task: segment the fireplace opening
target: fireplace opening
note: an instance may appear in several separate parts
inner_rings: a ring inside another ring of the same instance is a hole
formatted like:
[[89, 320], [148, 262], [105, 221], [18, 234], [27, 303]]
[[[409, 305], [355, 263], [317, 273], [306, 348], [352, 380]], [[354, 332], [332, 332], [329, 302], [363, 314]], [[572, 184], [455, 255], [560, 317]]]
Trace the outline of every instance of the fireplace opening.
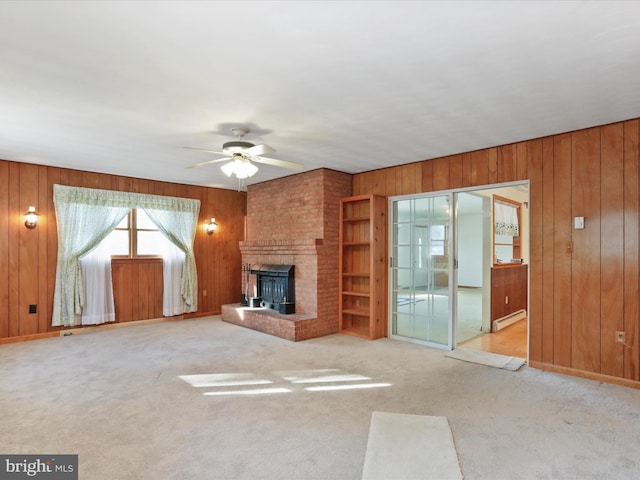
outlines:
[[260, 264], [251, 266], [251, 274], [256, 274], [256, 289], [259, 300], [260, 307], [271, 309], [283, 314], [290, 314], [295, 313], [295, 296], [294, 273], [294, 265], [271, 265]]

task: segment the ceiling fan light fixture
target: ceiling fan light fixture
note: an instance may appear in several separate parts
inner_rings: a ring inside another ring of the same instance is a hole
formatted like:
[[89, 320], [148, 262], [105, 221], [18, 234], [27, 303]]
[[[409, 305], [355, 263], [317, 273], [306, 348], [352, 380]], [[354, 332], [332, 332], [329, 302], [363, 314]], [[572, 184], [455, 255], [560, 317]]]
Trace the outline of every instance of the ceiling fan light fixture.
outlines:
[[231, 161], [225, 164], [221, 167], [222, 171], [229, 177], [235, 175], [238, 179], [242, 179], [246, 178], [251, 177], [257, 173], [258, 169], [256, 166], [247, 159], [243, 158], [236, 158]]
[[256, 145], [252, 143], [244, 141], [243, 137], [249, 132], [248, 128], [238, 128], [231, 129], [236, 136], [236, 140], [225, 142], [222, 146], [222, 151], [218, 151], [194, 147], [184, 147], [188, 148], [226, 156], [226, 157], [203, 162], [186, 167], [187, 168], [199, 167], [213, 163], [226, 162], [222, 165], [221, 169], [226, 176], [231, 177], [235, 175], [240, 181], [240, 186], [242, 184], [241, 180], [254, 176], [258, 171], [258, 167], [252, 163], [252, 160], [257, 163], [298, 170], [302, 169], [303, 165], [292, 162], [286, 161], [264, 156], [275, 152], [275, 149], [265, 144], [260, 144]]
[[235, 153], [241, 153], [246, 150], [250, 148], [256, 146], [252, 143], [243, 141], [231, 141], [223, 144], [222, 152], [228, 155], [232, 155]]

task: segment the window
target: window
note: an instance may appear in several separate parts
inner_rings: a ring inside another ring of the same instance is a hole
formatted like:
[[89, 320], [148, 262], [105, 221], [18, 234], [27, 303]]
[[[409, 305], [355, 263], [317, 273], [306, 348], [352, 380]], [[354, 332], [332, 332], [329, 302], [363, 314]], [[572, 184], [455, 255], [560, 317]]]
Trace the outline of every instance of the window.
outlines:
[[445, 243], [446, 239], [445, 230], [445, 225], [432, 225], [431, 230], [430, 243], [430, 254], [436, 256], [443, 256], [445, 253]]
[[521, 203], [507, 198], [494, 195], [493, 200], [494, 232], [494, 264], [498, 264], [511, 263], [521, 261], [520, 235], [521, 213], [520, 211]]
[[129, 213], [105, 239], [104, 242], [108, 243], [112, 257], [125, 258], [154, 257], [162, 256], [162, 250], [165, 238], [148, 216], [142, 209], [133, 208]]

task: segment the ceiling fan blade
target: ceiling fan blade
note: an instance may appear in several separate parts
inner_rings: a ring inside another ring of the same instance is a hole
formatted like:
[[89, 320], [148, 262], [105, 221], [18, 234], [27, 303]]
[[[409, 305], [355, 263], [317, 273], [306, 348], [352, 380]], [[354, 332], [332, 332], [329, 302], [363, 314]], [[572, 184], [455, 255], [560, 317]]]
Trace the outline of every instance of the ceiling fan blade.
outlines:
[[205, 152], [218, 154], [221, 155], [227, 155], [223, 152], [222, 152], [206, 149], [194, 147], [190, 147], [186, 146], [182, 148], [196, 150]]
[[275, 149], [267, 145], [263, 144], [259, 144], [249, 148], [243, 152], [251, 156], [258, 156], [273, 153], [275, 152]]
[[265, 157], [252, 157], [251, 159], [257, 163], [267, 164], [290, 169], [299, 170], [303, 168], [303, 165], [297, 163], [281, 160]]
[[194, 168], [204, 166], [210, 164], [227, 161], [231, 161], [233, 159], [230, 157], [223, 157], [225, 158], [216, 159], [203, 162], [185, 167], [186, 168]]

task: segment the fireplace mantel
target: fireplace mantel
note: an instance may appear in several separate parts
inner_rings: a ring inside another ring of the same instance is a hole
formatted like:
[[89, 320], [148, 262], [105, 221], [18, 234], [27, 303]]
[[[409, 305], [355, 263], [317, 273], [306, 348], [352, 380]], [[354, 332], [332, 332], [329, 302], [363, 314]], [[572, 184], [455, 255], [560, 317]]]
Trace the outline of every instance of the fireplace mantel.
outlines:
[[243, 255], [247, 254], [280, 255], [313, 255], [317, 253], [318, 248], [324, 244], [323, 239], [318, 238], [312, 239], [297, 239], [281, 239], [265, 240], [243, 241], [239, 242], [240, 249]]

